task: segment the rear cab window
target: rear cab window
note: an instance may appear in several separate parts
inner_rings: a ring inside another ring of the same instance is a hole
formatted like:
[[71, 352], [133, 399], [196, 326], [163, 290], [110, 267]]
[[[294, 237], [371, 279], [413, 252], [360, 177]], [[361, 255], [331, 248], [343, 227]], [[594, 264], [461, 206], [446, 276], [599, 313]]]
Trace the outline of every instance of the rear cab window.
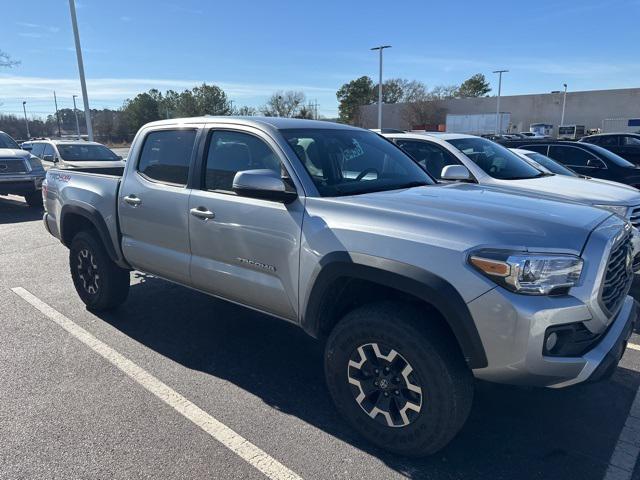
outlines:
[[179, 129], [169, 130], [162, 130], [153, 131], [146, 135], [137, 166], [138, 173], [148, 180], [176, 186], [187, 186], [189, 171], [196, 135], [196, 129]]

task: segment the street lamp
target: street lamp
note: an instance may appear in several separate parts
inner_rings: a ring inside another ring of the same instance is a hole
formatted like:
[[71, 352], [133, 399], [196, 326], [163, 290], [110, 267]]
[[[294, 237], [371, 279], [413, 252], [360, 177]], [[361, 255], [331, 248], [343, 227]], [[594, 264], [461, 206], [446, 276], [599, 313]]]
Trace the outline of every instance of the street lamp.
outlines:
[[24, 116], [25, 120], [27, 135], [27, 139], [31, 138], [30, 137], [29, 126], [26, 111], [26, 101], [24, 101], [22, 102], [23, 106]]
[[500, 102], [501, 94], [501, 90], [502, 74], [508, 72], [508, 70], [500, 70], [492, 72], [499, 74], [499, 85], [497, 99], [497, 106], [496, 129], [496, 135], [500, 134], [502, 125], [501, 125]]
[[378, 99], [378, 127], [381, 131], [382, 127], [382, 82], [383, 60], [383, 50], [392, 47], [389, 45], [383, 45], [371, 48], [371, 50], [379, 50], [379, 76]]
[[565, 113], [566, 102], [567, 92], [567, 84], [565, 83], [562, 85], [564, 86], [564, 90], [563, 103], [562, 110], [561, 121], [560, 125], [562, 126], [564, 125]]
[[76, 125], [78, 141], [79, 140], [81, 139], [79, 124], [77, 110], [76, 103], [76, 99], [77, 95], [73, 95], [74, 112]]
[[[84, 71], [83, 61], [76, 15], [75, 0], [69, 0], [69, 5], [74, 35], [77, 58], [78, 67], [82, 91], [87, 131], [89, 141], [93, 141], [93, 131], [91, 122], [91, 118]], [[79, 127], [78, 129], [78, 136], [79, 134]]]

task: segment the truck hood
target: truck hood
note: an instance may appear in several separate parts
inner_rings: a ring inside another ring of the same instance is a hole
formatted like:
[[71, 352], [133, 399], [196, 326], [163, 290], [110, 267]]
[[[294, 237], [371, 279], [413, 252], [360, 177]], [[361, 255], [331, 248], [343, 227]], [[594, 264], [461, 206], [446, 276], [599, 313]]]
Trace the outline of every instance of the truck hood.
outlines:
[[30, 156], [30, 152], [20, 149], [0, 148], [0, 158], [7, 159], [28, 159]]
[[[550, 251], [580, 253], [591, 231], [612, 214], [605, 210], [575, 203], [566, 203], [515, 192], [511, 189], [485, 185], [456, 183], [445, 185], [437, 185], [335, 198], [335, 202], [345, 203], [346, 210], [358, 208], [358, 214], [366, 218], [358, 228], [366, 228], [391, 235], [433, 237], [445, 245], [450, 244], [452, 248], [465, 249], [482, 245], [533, 251]], [[349, 214], [345, 218], [357, 218]]]
[[534, 193], [543, 194], [548, 197], [563, 201], [567, 200], [590, 204], [602, 204], [631, 206], [640, 205], [640, 191], [633, 187], [619, 183], [590, 178], [586, 179], [561, 175], [554, 175], [545, 177], [517, 180], [496, 180], [496, 185], [527, 190]]

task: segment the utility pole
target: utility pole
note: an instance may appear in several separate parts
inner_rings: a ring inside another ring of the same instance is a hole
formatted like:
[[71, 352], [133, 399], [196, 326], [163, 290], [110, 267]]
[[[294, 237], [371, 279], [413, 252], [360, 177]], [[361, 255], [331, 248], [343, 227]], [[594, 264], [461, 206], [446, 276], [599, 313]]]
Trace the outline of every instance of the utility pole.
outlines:
[[562, 110], [561, 121], [560, 125], [562, 126], [564, 125], [565, 115], [566, 100], [567, 94], [567, 84], [565, 83], [562, 85], [564, 86], [564, 90], [563, 103]]
[[75, 8], [75, 0], [69, 0], [69, 5], [74, 33], [78, 67], [80, 78], [83, 99], [87, 132], [89, 141], [94, 141], [93, 132], [88, 98], [85, 77], [83, 61], [81, 48]]
[[309, 108], [312, 110], [313, 114], [313, 119], [316, 120], [318, 119], [318, 107], [319, 105], [316, 98], [313, 103], [309, 102]]
[[73, 95], [73, 99], [74, 109], [75, 118], [77, 133], [78, 140], [82, 139], [81, 138], [79, 123], [78, 118], [76, 103], [76, 99], [77, 95]]
[[59, 113], [57, 103], [57, 99], [55, 89], [53, 92], [54, 96], [54, 100], [56, 115], [57, 124], [58, 130], [58, 135], [60, 139], [61, 137], [61, 127]]
[[501, 90], [502, 74], [508, 72], [508, 70], [499, 70], [492, 73], [499, 73], [499, 85], [497, 99], [497, 110], [496, 125], [496, 129], [495, 134], [497, 135], [501, 133], [501, 126], [502, 128], [501, 121], [500, 104], [501, 94]]
[[383, 50], [392, 47], [389, 45], [383, 45], [371, 48], [371, 50], [379, 50], [379, 75], [378, 98], [378, 129], [382, 130], [382, 85], [383, 63]]
[[26, 101], [24, 101], [22, 102], [23, 106], [23, 109], [26, 127], [27, 134], [27, 138], [28, 140], [31, 136], [30, 137], [29, 125], [26, 112]]

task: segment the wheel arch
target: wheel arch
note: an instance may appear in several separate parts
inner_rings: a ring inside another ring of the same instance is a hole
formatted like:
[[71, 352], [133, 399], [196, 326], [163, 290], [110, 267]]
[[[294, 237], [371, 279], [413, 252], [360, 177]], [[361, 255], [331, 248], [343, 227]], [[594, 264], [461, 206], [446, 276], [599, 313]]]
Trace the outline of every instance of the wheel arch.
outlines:
[[95, 231], [112, 261], [119, 265], [124, 266], [126, 263], [116, 248], [111, 239], [107, 225], [101, 213], [94, 207], [90, 205], [83, 205], [67, 204], [62, 207], [60, 214], [60, 241], [69, 249], [74, 236], [79, 232], [88, 229], [89, 227]]
[[[417, 300], [431, 307], [444, 321], [454, 336], [467, 363], [470, 368], [481, 368], [487, 366], [487, 358], [478, 332], [465, 301], [454, 286], [439, 276], [418, 267], [389, 259], [360, 254], [350, 254], [346, 252], [333, 252], [322, 257], [312, 276], [312, 285], [305, 299], [301, 321], [302, 328], [313, 337], [326, 337], [339, 319], [340, 298], [351, 282], [363, 282], [368, 288], [377, 286], [387, 291], [391, 290], [397, 293], [396, 299]], [[375, 296], [375, 291], [364, 292], [368, 297]]]

